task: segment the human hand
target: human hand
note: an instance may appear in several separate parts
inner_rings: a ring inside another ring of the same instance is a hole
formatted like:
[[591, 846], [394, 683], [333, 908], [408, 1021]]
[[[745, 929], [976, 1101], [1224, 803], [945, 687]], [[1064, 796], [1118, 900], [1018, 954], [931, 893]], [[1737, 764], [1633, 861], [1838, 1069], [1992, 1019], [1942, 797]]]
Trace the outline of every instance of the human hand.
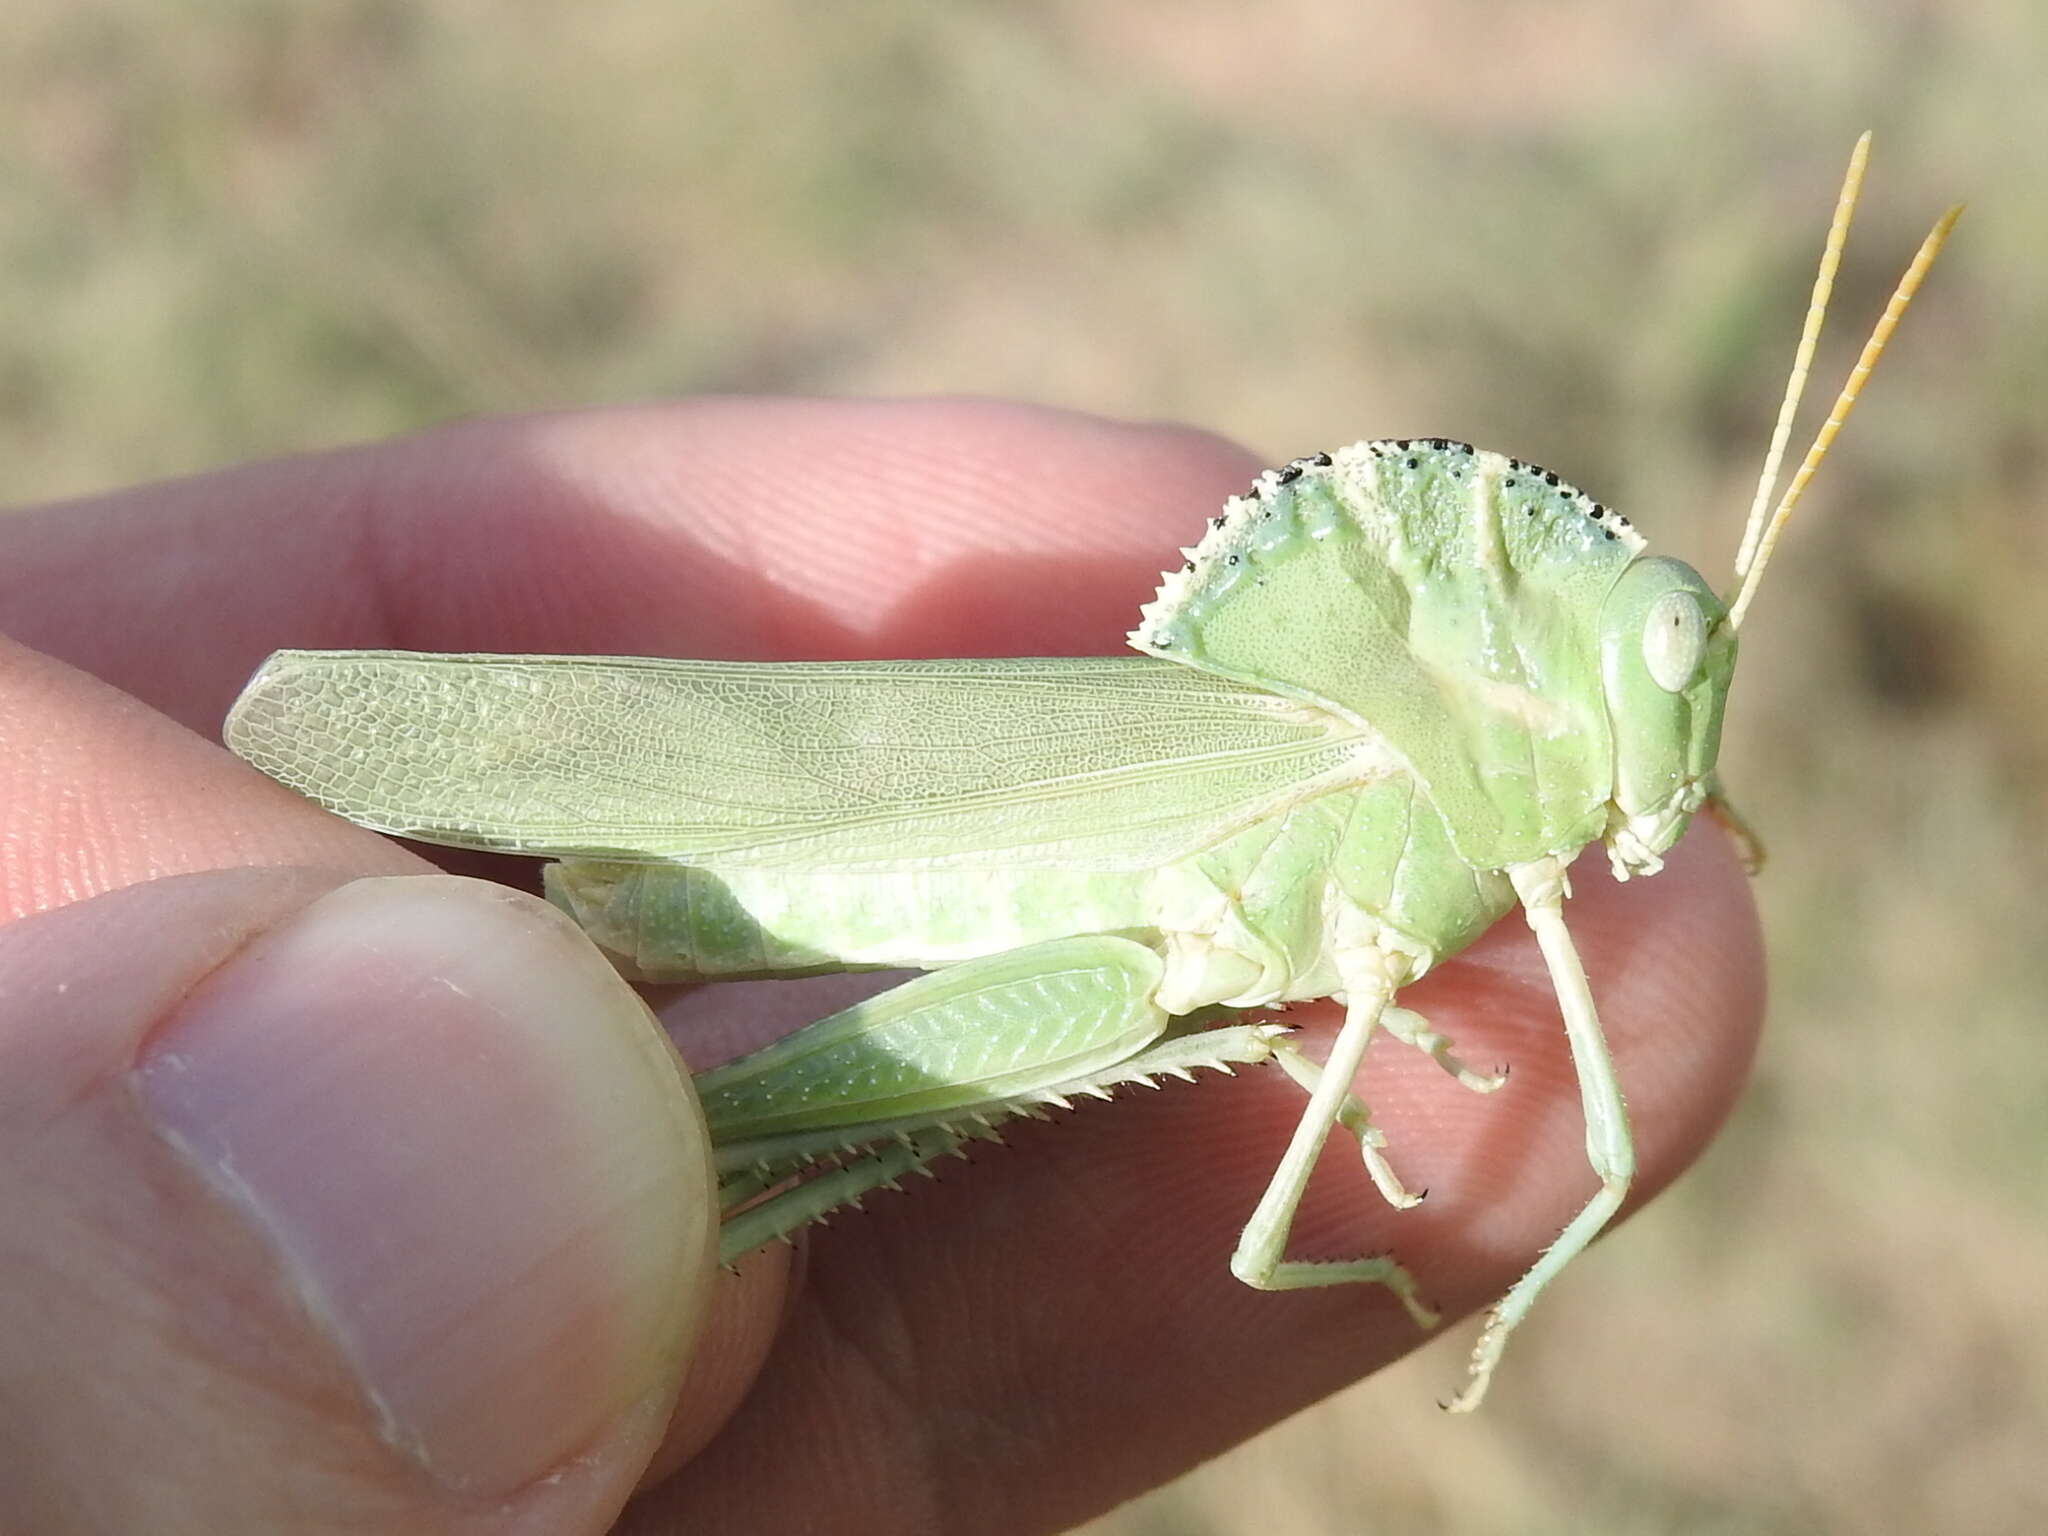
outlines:
[[[1270, 1072], [1173, 1088], [1018, 1131], [815, 1238], [799, 1278], [781, 1248], [717, 1272], [703, 1137], [678, 1064], [639, 1001], [550, 910], [495, 885], [433, 879], [426, 859], [301, 803], [213, 745], [227, 702], [275, 646], [795, 657], [1113, 652], [1175, 550], [1258, 466], [1213, 438], [985, 403], [706, 402], [463, 425], [402, 442], [259, 466], [1, 518], [0, 696], [0, 1525], [29, 1530], [798, 1530], [1057, 1530], [1166, 1479], [1424, 1341], [1395, 1303], [1370, 1288], [1260, 1296], [1232, 1280], [1225, 1261], [1299, 1111], [1299, 1092]], [[1452, 1315], [1497, 1297], [1587, 1194], [1577, 1094], [1540, 958], [1515, 920], [1403, 995], [1478, 1064], [1513, 1063], [1511, 1087], [1481, 1100], [1410, 1051], [1373, 1052], [1364, 1081], [1397, 1168], [1428, 1204], [1393, 1214], [1336, 1147], [1296, 1221], [1296, 1253], [1396, 1251]], [[1719, 830], [1701, 827], [1659, 878], [1620, 889], [1586, 866], [1570, 910], [1635, 1114], [1645, 1193], [1697, 1154], [1740, 1086], [1761, 1009], [1760, 959], [1747, 887]], [[774, 993], [703, 988], [674, 1009], [681, 1055], [757, 1033]], [[450, 857], [446, 866], [518, 881], [527, 866]]]

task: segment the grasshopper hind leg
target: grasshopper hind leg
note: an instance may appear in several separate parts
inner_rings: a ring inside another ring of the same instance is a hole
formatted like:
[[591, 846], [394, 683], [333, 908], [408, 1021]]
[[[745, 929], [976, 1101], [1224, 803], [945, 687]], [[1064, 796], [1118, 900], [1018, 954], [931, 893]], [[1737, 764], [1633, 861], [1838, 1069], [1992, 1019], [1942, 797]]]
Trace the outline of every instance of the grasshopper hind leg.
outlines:
[[1108, 1098], [1114, 1089], [1270, 1061], [1286, 1030], [1271, 1024], [1206, 1026], [1231, 1011], [1218, 1009], [1175, 1020], [1156, 997], [1164, 962], [1155, 950], [1122, 937], [1096, 935], [1054, 940], [928, 973], [824, 1018], [762, 1049], [695, 1077], [720, 1177], [723, 1255], [727, 1260], [821, 1220], [978, 1139], [998, 1140], [994, 1127], [1016, 1117], [1039, 1117], [1087, 1097]]
[[1176, 1033], [1126, 1060], [1016, 1096], [997, 1099], [966, 1109], [857, 1127], [820, 1138], [798, 1134], [769, 1141], [718, 1146], [722, 1210], [721, 1257], [725, 1263], [848, 1209], [860, 1209], [862, 1198], [873, 1191], [900, 1189], [899, 1179], [913, 1173], [936, 1177], [930, 1164], [962, 1153], [972, 1140], [1002, 1142], [997, 1126], [1018, 1118], [1044, 1119], [1048, 1109], [1065, 1109], [1086, 1098], [1111, 1098], [1115, 1089], [1136, 1085], [1158, 1088], [1166, 1078], [1193, 1082], [1197, 1069], [1222, 1072], [1272, 1061], [1284, 1047], [1285, 1030], [1268, 1023]]
[[767, 1179], [742, 1176], [721, 1184], [721, 1202], [742, 1207], [722, 1219], [720, 1233], [720, 1259], [728, 1266], [746, 1254], [847, 1208], [858, 1209], [863, 1196], [877, 1189], [898, 1189], [898, 1179], [913, 1172], [929, 1173], [929, 1163], [960, 1151], [970, 1135], [945, 1127], [928, 1127], [895, 1140], [749, 1204], [745, 1203], [767, 1185]]

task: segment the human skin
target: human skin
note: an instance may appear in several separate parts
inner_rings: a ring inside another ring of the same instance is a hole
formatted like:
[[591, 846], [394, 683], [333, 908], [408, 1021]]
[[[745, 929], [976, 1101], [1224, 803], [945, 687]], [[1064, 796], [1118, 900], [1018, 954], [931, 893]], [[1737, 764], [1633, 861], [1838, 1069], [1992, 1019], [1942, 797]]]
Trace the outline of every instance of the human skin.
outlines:
[[[716, 1271], [701, 1130], [678, 1057], [706, 1065], [798, 1008], [822, 1011], [833, 983], [800, 983], [794, 1005], [755, 984], [657, 998], [675, 1042], [564, 920], [500, 882], [534, 883], [520, 862], [444, 857], [440, 865], [304, 804], [215, 746], [226, 705], [266, 652], [287, 645], [759, 658], [1113, 653], [1161, 570], [1258, 463], [1208, 435], [985, 402], [706, 401], [463, 424], [408, 440], [259, 465], [0, 517], [0, 1003], [0, 1530], [560, 1531], [1056, 1531], [1157, 1484], [1417, 1346], [1425, 1337], [1376, 1289], [1259, 1295], [1232, 1280], [1225, 1261], [1302, 1104], [1280, 1073], [1214, 1077], [1024, 1128], [791, 1248]], [[1502, 1093], [1472, 1096], [1415, 1052], [1377, 1043], [1360, 1084], [1421, 1207], [1395, 1214], [1376, 1200], [1353, 1153], [1333, 1145], [1296, 1223], [1295, 1254], [1338, 1257], [1393, 1248], [1451, 1317], [1497, 1297], [1591, 1191], [1575, 1085], [1539, 956], [1514, 918], [1403, 995], [1478, 1066], [1513, 1066]], [[1647, 1196], [1694, 1158], [1732, 1103], [1753, 1049], [1763, 990], [1754, 909], [1727, 839], [1703, 819], [1658, 878], [1617, 887], [1589, 860], [1568, 909], [1628, 1091]], [[1327, 1042], [1328, 1011], [1296, 1010], [1313, 1054]]]

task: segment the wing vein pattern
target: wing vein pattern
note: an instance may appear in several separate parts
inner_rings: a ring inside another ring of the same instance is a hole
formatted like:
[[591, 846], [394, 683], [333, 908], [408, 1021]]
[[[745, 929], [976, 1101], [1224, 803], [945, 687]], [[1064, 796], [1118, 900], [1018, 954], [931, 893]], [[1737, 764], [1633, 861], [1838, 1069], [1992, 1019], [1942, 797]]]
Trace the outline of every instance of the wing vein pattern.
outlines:
[[389, 832], [452, 845], [547, 856], [818, 869], [1021, 867], [1152, 868], [1313, 794], [1392, 771], [1384, 742], [1325, 711], [1174, 663], [1141, 657], [769, 664], [618, 658], [357, 652], [281, 652], [265, 665], [227, 723], [229, 745], [264, 771], [349, 819]]

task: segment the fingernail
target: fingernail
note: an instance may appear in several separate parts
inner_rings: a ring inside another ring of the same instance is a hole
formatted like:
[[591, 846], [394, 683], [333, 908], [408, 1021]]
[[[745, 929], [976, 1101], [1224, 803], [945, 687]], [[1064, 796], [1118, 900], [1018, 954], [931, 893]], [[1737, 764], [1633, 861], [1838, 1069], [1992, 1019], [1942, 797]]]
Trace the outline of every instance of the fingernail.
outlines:
[[137, 1070], [140, 1095], [167, 1137], [266, 1233], [308, 1310], [357, 1373], [384, 1436], [447, 1486], [481, 1494], [515, 1489], [579, 1453], [678, 1370], [714, 1267], [715, 1221], [708, 1148], [683, 1072], [639, 999], [557, 913], [516, 892], [453, 877], [362, 880], [336, 890], [214, 972], [152, 1036]]

